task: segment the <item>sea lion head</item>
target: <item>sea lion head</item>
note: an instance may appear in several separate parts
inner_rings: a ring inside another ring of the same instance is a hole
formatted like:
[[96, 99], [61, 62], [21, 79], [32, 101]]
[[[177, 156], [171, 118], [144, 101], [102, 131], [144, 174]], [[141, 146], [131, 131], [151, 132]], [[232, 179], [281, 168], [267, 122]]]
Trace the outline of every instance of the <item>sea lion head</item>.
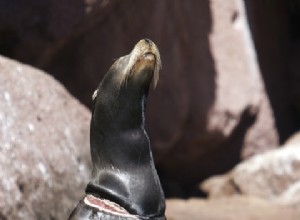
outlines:
[[160, 55], [157, 47], [151, 40], [147, 39], [143, 39], [137, 43], [131, 53], [122, 59], [128, 60], [127, 65], [123, 73], [125, 77], [122, 81], [124, 84], [129, 78], [136, 83], [140, 83], [140, 84], [149, 82], [149, 79], [153, 79], [153, 84], [155, 88], [159, 79], [159, 71], [161, 68], [161, 64]]
[[[121, 57], [116, 60], [110, 68], [102, 82], [102, 84], [108, 83], [115, 89], [119, 92], [122, 88], [126, 87], [128, 88], [132, 87], [143, 90], [147, 92], [152, 80], [154, 89], [158, 83], [159, 77], [159, 72], [162, 66], [159, 51], [155, 43], [150, 40], [146, 38], [141, 40], [137, 43], [133, 49], [130, 54]], [[93, 94], [92, 99], [95, 100], [99, 91], [98, 92], [98, 88]], [[115, 83], [112, 86], [111, 83]]]

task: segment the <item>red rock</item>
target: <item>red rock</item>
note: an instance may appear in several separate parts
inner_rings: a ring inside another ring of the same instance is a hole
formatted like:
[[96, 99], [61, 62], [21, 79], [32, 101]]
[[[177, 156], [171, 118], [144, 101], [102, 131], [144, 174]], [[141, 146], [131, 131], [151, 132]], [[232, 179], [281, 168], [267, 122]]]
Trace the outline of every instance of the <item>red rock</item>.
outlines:
[[66, 219], [73, 207], [84, 193], [84, 189], [90, 173], [89, 138], [89, 128], [90, 112], [76, 100], [55, 80], [44, 72], [8, 59], [0, 57], [0, 152], [0, 219]]
[[[240, 160], [278, 146], [278, 137], [272, 112], [256, 60], [255, 52], [245, 17], [242, 1], [230, 2], [210, 1], [210, 16], [202, 12], [207, 9], [202, 6], [192, 8], [190, 14], [200, 14], [207, 19], [211, 19], [211, 29], [203, 28], [200, 21], [187, 16], [183, 19], [188, 25], [184, 29], [189, 42], [193, 42], [186, 49], [191, 57], [183, 69], [187, 67], [189, 75], [184, 70], [180, 74], [185, 74], [179, 82], [187, 88], [182, 91], [175, 85], [177, 94], [185, 94], [174, 98], [178, 106], [170, 106], [170, 113], [163, 114], [158, 111], [149, 112], [150, 120], [150, 131], [154, 138], [153, 142], [158, 152], [168, 150], [158, 162], [159, 168], [170, 178], [176, 179], [180, 182], [188, 184], [197, 179], [202, 179], [212, 174], [224, 173], [237, 164]], [[203, 45], [198, 44], [196, 36], [201, 36], [209, 44], [210, 50], [205, 58], [197, 54], [197, 51], [203, 51]], [[163, 106], [161, 102], [166, 93], [160, 93], [154, 102], [154, 106]], [[161, 142], [162, 135], [169, 131], [173, 136], [169, 135], [167, 140], [172, 140], [173, 142]], [[161, 74], [167, 74], [168, 80], [174, 78], [173, 71], [167, 71]], [[166, 117], [173, 117], [172, 123], [163, 123]], [[174, 107], [179, 110], [182, 115], [178, 116], [173, 113]], [[189, 9], [183, 5], [180, 10], [184, 13]], [[163, 66], [172, 65], [163, 61]], [[207, 37], [202, 35], [208, 30]], [[178, 131], [173, 127], [179, 127]], [[168, 93], [169, 98], [173, 95]], [[181, 117], [183, 122], [179, 123]]]
[[272, 201], [275, 201], [280, 204], [285, 204], [294, 205], [299, 207], [300, 201], [298, 195], [300, 191], [300, 150], [299, 146], [286, 145], [290, 147], [283, 147], [279, 149], [273, 150], [260, 155], [257, 155], [237, 165], [229, 174], [218, 177], [213, 177], [207, 180], [202, 184], [201, 188], [208, 193], [209, 197], [214, 198], [226, 197], [230, 195], [239, 194], [249, 195], [258, 197]]

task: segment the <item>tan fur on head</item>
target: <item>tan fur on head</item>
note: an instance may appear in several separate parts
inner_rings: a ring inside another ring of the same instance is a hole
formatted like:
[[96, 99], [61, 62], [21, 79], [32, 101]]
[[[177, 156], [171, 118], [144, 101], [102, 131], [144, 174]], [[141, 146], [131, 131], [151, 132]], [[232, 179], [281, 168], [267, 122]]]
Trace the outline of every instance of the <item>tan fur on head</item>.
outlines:
[[128, 77], [131, 73], [135, 65], [139, 59], [144, 59], [146, 54], [150, 53], [154, 55], [155, 57], [155, 63], [153, 81], [154, 88], [155, 88], [158, 82], [159, 78], [159, 72], [162, 67], [159, 50], [158, 49], [156, 45], [151, 41], [147, 39], [142, 39], [144, 40], [141, 40], [137, 43], [132, 51], [129, 55], [130, 56], [128, 64], [124, 70], [123, 75], [124, 75], [124, 79], [126, 82], [126, 77]]

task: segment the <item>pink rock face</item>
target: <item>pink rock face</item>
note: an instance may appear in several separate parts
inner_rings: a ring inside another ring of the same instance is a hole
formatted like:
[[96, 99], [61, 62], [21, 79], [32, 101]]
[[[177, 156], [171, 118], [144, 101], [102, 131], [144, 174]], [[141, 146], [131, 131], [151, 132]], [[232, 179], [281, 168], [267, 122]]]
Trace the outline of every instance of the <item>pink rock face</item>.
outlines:
[[90, 175], [89, 138], [89, 128], [90, 112], [76, 100], [53, 78], [41, 71], [8, 59], [0, 57], [0, 152], [0, 219], [66, 219], [74, 206], [84, 193], [84, 189]]
[[[176, 94], [161, 92], [167, 86], [165, 82], [159, 85], [153, 105], [150, 106], [149, 119], [150, 134], [154, 137], [153, 143], [157, 152], [158, 166], [168, 177], [176, 179], [183, 183], [190, 183], [197, 179], [201, 179], [213, 173], [221, 173], [228, 170], [242, 158], [245, 158], [278, 146], [278, 137], [272, 112], [260, 74], [250, 34], [248, 28], [242, 3], [211, 1], [210, 6], [211, 17], [207, 15], [207, 19], [211, 21], [211, 27], [202, 26], [200, 21], [188, 16], [186, 10], [192, 10], [194, 14], [206, 14], [197, 10], [204, 9], [203, 5], [192, 9], [184, 4], [179, 8], [185, 16], [182, 22], [186, 24], [185, 31], [188, 41], [186, 49], [188, 56], [181, 56], [181, 62], [187, 62], [182, 69], [177, 68], [181, 80], [175, 80], [174, 71], [163, 68], [162, 80], [170, 81], [171, 90], [175, 88]], [[170, 99], [174, 98], [174, 106], [166, 107], [167, 93]], [[202, 41], [207, 42], [209, 49], [197, 41], [198, 36], [203, 36]], [[178, 61], [166, 62], [162, 66], [172, 66]], [[157, 106], [162, 106], [163, 112], [157, 110]], [[180, 87], [174, 84], [180, 82]], [[205, 55], [201, 56], [202, 51]]]
[[257, 196], [264, 198], [271, 199], [280, 195], [292, 185], [300, 180], [300, 161], [299, 146], [295, 147], [283, 148], [271, 151], [261, 155], [258, 155], [243, 163], [237, 166], [233, 171], [232, 175], [233, 181], [239, 189], [243, 194], [249, 194]]

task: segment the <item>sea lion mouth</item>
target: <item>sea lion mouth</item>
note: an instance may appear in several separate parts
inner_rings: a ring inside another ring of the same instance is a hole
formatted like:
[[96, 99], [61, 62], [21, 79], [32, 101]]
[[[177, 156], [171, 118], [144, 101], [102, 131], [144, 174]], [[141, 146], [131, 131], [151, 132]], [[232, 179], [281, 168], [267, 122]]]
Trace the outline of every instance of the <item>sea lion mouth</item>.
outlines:
[[129, 77], [135, 74], [139, 74], [143, 71], [142, 70], [147, 68], [152, 70], [153, 75], [152, 79], [154, 88], [155, 88], [158, 82], [159, 78], [159, 72], [162, 66], [161, 63], [160, 54], [158, 49], [154, 42], [148, 39], [143, 39], [138, 42], [135, 46], [132, 51], [128, 56], [129, 56], [129, 60], [127, 65], [124, 69], [122, 83], [126, 82], [128, 78]]
[[147, 61], [156, 61], [156, 57], [155, 54], [152, 53], [152, 52], [148, 52], [143, 55], [143, 59]]
[[139, 218], [135, 215], [130, 214], [129, 212], [122, 207], [115, 203], [111, 201], [105, 199], [101, 199], [92, 195], [89, 194], [85, 196], [84, 201], [85, 204], [91, 207], [98, 209], [98, 210], [103, 212], [110, 213], [117, 216], [135, 219], [137, 219]]

